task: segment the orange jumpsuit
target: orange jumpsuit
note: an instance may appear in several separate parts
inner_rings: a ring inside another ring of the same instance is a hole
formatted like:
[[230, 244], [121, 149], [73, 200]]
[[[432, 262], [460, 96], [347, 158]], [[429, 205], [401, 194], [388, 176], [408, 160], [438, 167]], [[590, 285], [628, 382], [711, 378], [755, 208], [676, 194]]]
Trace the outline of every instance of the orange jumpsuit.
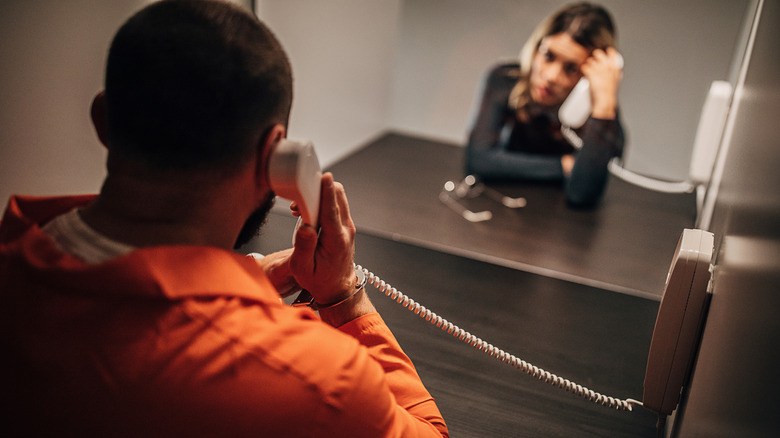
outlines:
[[410, 361], [378, 314], [365, 315], [336, 329], [325, 324], [309, 309], [292, 308], [282, 303], [270, 281], [251, 258], [212, 247], [176, 246], [142, 248], [104, 263], [89, 265], [59, 250], [39, 226], [58, 215], [92, 200], [91, 196], [51, 198], [12, 198], [0, 226], [0, 343], [4, 384], [0, 389], [5, 419], [0, 429], [35, 434], [122, 436], [224, 436], [401, 437], [448, 436], [447, 428], [433, 399], [424, 387]]

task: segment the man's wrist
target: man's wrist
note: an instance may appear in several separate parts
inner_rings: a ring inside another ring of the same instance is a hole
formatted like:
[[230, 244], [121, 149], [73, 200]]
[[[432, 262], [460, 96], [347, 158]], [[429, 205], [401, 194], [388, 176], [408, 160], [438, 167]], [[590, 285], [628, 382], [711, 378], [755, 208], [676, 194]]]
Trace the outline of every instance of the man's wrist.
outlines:
[[342, 304], [352, 298], [365, 288], [365, 286], [367, 279], [363, 271], [356, 266], [355, 265], [353, 280], [347, 288], [345, 292], [337, 296], [338, 298], [332, 299], [328, 302], [324, 303], [320, 303], [316, 302], [314, 297], [306, 290], [302, 290], [298, 296], [291, 305], [298, 307], [303, 306], [308, 306], [315, 310], [334, 307]]
[[376, 311], [368, 296], [365, 288], [363, 288], [347, 300], [337, 306], [323, 308], [319, 310], [319, 314], [322, 321], [334, 327], [338, 327], [364, 315], [371, 313], [375, 313]]
[[355, 268], [355, 283], [351, 290], [347, 295], [340, 299], [324, 304], [317, 303], [313, 298], [309, 305], [313, 310], [318, 310], [337, 307], [352, 299], [365, 289], [367, 278], [362, 270], [356, 267]]

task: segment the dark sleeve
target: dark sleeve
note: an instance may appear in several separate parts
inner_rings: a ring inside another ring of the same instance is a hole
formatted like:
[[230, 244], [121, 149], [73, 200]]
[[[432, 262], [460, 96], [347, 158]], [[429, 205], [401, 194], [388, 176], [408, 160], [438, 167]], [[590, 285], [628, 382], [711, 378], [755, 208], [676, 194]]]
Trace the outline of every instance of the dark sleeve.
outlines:
[[483, 80], [478, 104], [469, 133], [466, 149], [465, 169], [467, 174], [472, 174], [487, 179], [513, 179], [560, 180], [563, 176], [559, 155], [530, 154], [507, 150], [506, 145], [509, 139], [513, 125], [509, 120], [508, 97], [518, 78], [511, 73], [519, 68], [517, 64], [504, 64], [491, 68]]
[[569, 205], [576, 207], [591, 207], [598, 203], [604, 193], [609, 175], [608, 164], [613, 157], [621, 156], [625, 140], [624, 132], [618, 115], [614, 120], [597, 119], [590, 117], [584, 126], [582, 134], [583, 146], [577, 155], [575, 163], [570, 176], [566, 182], [566, 198]]

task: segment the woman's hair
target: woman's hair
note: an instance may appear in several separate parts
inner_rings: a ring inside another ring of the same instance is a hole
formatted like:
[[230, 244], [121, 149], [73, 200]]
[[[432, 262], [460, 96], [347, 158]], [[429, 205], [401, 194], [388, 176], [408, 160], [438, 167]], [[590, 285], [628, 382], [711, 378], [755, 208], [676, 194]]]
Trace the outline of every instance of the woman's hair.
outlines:
[[585, 2], [581, 2], [565, 6], [548, 17], [540, 23], [524, 45], [520, 54], [520, 78], [510, 94], [509, 105], [518, 111], [518, 116], [522, 117], [526, 107], [531, 102], [529, 82], [533, 59], [542, 41], [545, 37], [562, 33], [566, 33], [576, 42], [589, 51], [616, 46], [616, 33], [611, 16], [603, 7]]
[[251, 151], [253, 138], [277, 123], [286, 125], [292, 100], [292, 78], [290, 65], [284, 50], [269, 29], [247, 11], [228, 2], [195, 0], [185, 1], [168, 0], [153, 3], [129, 19], [116, 34], [109, 51], [105, 80], [106, 112], [111, 153], [142, 162], [156, 169], [198, 170], [205, 168], [229, 168], [240, 164]]

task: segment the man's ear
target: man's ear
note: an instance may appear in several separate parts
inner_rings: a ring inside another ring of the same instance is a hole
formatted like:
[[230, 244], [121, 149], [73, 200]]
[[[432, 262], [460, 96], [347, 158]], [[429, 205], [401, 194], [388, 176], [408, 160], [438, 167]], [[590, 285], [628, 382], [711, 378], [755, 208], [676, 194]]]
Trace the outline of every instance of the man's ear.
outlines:
[[104, 146], [108, 147], [107, 123], [106, 118], [105, 95], [105, 91], [101, 90], [94, 98], [90, 109], [91, 117], [94, 126], [98, 137], [100, 141]]
[[257, 144], [258, 150], [257, 156], [260, 158], [257, 162], [257, 167], [255, 171], [256, 175], [260, 178], [263, 183], [267, 183], [268, 165], [270, 155], [276, 145], [286, 137], [286, 128], [284, 125], [277, 123], [267, 130], [265, 134], [260, 139]]

